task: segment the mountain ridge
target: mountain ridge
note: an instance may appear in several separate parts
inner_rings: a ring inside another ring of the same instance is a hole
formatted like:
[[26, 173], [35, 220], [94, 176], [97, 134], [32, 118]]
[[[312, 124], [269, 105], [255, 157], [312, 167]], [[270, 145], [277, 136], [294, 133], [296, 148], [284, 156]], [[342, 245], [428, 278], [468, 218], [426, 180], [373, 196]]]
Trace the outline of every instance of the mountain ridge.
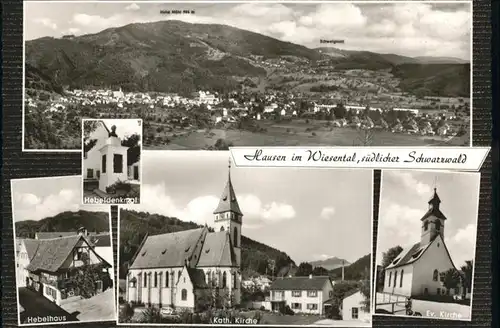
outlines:
[[[459, 92], [461, 96], [471, 92], [466, 82], [456, 80], [456, 76], [466, 76], [471, 64], [445, 63], [443, 58], [414, 58], [391, 54], [379, 54], [367, 51], [350, 51], [333, 48], [318, 48], [325, 52], [337, 52], [340, 56], [332, 56], [305, 46], [279, 40], [265, 35], [226, 25], [216, 24], [194, 24], [171, 19], [148, 23], [135, 23], [109, 28], [97, 33], [65, 38], [45, 37], [25, 42], [25, 61], [37, 74], [26, 75], [26, 86], [44, 86], [49, 89], [57, 89], [61, 86], [72, 89], [95, 88], [121, 88], [125, 91], [147, 91], [174, 92], [185, 95], [201, 89], [223, 92], [238, 90], [244, 78], [267, 77], [270, 69], [261, 62], [270, 59], [286, 59], [296, 65], [310, 66], [320, 61], [329, 62], [335, 70], [354, 69], [378, 70], [387, 69], [408, 74], [400, 76], [402, 86], [409, 92], [414, 92], [410, 85], [418, 85], [419, 90], [429, 95], [453, 96]], [[395, 70], [401, 65], [433, 65], [437, 63], [448, 66], [438, 66], [425, 70], [425, 76], [419, 76], [417, 83], [405, 81], [413, 78], [414, 70]], [[439, 82], [433, 83], [434, 76], [440, 76]]]

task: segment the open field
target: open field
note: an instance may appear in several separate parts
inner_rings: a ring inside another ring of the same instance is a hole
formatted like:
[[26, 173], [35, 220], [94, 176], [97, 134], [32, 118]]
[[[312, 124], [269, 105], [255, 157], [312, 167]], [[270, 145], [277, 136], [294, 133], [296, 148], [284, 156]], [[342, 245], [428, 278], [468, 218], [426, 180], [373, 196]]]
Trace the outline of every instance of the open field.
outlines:
[[413, 134], [395, 133], [383, 130], [371, 130], [372, 137], [369, 143], [364, 144], [364, 131], [347, 127], [326, 127], [324, 123], [307, 124], [298, 120], [290, 122], [259, 122], [260, 127], [267, 129], [267, 132], [252, 132], [244, 130], [226, 129], [212, 129], [208, 131], [203, 129], [193, 130], [171, 137], [169, 144], [151, 146], [145, 145], [145, 149], [178, 149], [191, 150], [202, 149], [213, 144], [219, 139], [224, 139], [236, 146], [364, 146], [431, 146], [444, 142], [447, 138], [423, 136]]

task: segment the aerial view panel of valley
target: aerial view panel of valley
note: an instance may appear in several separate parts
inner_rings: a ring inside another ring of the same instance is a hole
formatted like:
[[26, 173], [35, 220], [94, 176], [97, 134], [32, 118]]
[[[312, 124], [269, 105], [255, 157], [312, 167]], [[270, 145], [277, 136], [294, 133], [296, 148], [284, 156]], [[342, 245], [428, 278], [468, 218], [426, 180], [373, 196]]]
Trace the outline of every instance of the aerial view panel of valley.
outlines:
[[145, 150], [226, 150], [232, 146], [470, 146], [471, 122], [471, 57], [472, 9], [470, 3], [322, 3], [124, 3], [117, 1], [110, 3], [27, 2], [25, 6], [25, 78], [23, 150], [81, 150], [81, 120], [85, 118], [139, 118], [143, 120], [143, 146]]

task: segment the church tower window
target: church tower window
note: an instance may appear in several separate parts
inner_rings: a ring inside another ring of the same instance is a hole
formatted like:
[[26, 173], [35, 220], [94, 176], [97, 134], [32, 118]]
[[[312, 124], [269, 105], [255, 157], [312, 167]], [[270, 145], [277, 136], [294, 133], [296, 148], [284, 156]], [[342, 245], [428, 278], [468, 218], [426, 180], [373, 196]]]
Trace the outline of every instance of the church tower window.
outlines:
[[426, 220], [424, 223], [424, 231], [427, 231], [428, 230], [429, 222]]
[[238, 231], [236, 227], [234, 229], [234, 240], [233, 238], [234, 243], [234, 247], [238, 247]]
[[435, 229], [438, 231], [440, 231], [441, 227], [441, 222], [440, 220], [436, 220], [435, 223]]
[[434, 270], [433, 275], [433, 281], [438, 281], [438, 278], [439, 274], [438, 270]]

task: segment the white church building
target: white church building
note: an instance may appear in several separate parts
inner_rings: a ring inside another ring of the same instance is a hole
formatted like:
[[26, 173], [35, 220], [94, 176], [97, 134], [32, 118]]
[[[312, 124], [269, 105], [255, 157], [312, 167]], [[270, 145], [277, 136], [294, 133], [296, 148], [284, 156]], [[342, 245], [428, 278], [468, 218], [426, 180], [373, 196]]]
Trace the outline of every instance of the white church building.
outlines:
[[126, 301], [153, 307], [168, 307], [195, 310], [207, 293], [213, 294], [215, 290], [231, 304], [240, 304], [241, 278], [241, 243], [242, 215], [229, 174], [228, 180], [221, 197], [218, 205], [213, 213], [215, 231], [211, 232], [207, 226], [201, 228], [157, 235], [146, 236], [131, 262], [126, 279]]
[[441, 201], [437, 193], [435, 188], [433, 196], [428, 203], [429, 209], [421, 219], [421, 236], [420, 241], [404, 249], [396, 257], [385, 269], [385, 279], [383, 292], [386, 293], [404, 296], [435, 295], [454, 295], [460, 293], [460, 288], [449, 290], [445, 288], [441, 274], [451, 269], [457, 270], [450, 256], [445, 240], [444, 236], [446, 217], [442, 212], [440, 208]]

